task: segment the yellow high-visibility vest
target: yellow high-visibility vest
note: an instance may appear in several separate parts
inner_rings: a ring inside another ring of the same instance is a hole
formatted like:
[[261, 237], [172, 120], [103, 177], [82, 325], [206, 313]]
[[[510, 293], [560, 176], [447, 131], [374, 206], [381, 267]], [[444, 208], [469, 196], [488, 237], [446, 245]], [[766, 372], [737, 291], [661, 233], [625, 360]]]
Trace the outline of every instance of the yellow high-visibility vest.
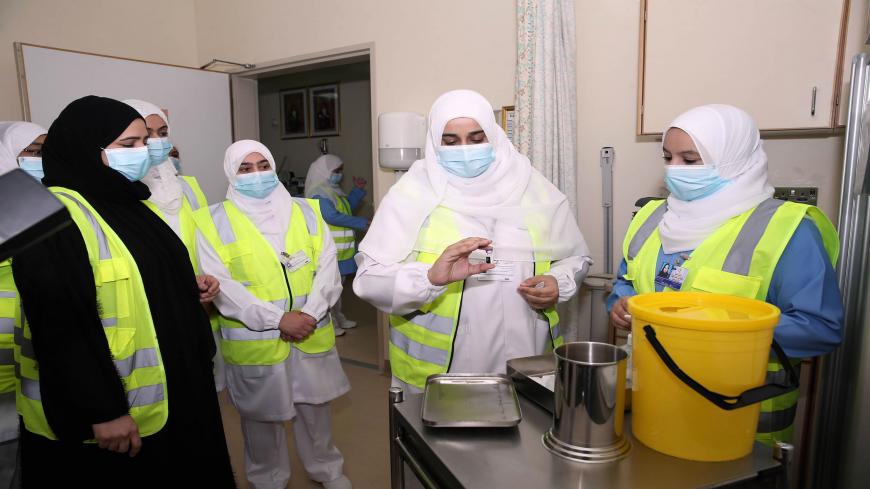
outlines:
[[[688, 273], [680, 291], [699, 291], [745, 297], [765, 301], [774, 272], [781, 256], [798, 226], [804, 218], [808, 218], [818, 227], [825, 249], [835, 265], [839, 248], [839, 238], [830, 220], [817, 207], [773, 199], [768, 199], [752, 209], [727, 221], [696, 248], [691, 254], [691, 258], [681, 265]], [[630, 225], [623, 244], [623, 253], [628, 267], [624, 279], [631, 281], [636, 292], [640, 294], [656, 291], [655, 281], [658, 256], [662, 245], [658, 227], [667, 209], [666, 201], [651, 201], [639, 211]], [[757, 439], [768, 444], [791, 439], [799, 391], [794, 391], [762, 402]], [[772, 358], [768, 365], [768, 382], [781, 381], [785, 374], [781, 364]]]
[[[77, 192], [61, 187], [49, 188], [65, 205], [85, 242], [96, 283], [97, 300], [100, 305], [100, 317], [114, 363], [125, 389], [130, 409], [129, 413], [135, 421], [142, 436], [148, 436], [161, 430], [168, 418], [168, 404], [166, 376], [143, 282], [135, 260], [120, 238], [87, 201]], [[33, 347], [29, 325], [25, 322], [15, 329], [15, 357], [18, 374], [16, 386], [16, 404], [27, 430], [50, 439], [57, 439], [46, 419], [41, 400], [38, 363]]]
[[[429, 375], [447, 372], [451, 363], [454, 340], [461, 310], [464, 282], [459, 280], [448, 285], [446, 291], [433, 301], [422, 306], [418, 310], [404, 316], [390, 315], [390, 332], [389, 355], [392, 373], [405, 383], [423, 388]], [[418, 236], [417, 249], [436, 249], [446, 242], [458, 242], [461, 238], [453, 212], [443, 207], [437, 207], [431, 214]], [[552, 348], [557, 347], [564, 343], [559, 326], [559, 317], [554, 306], [541, 312], [549, 322]], [[418, 252], [415, 260], [422, 263], [434, 263], [441, 253]], [[535, 261], [534, 275], [544, 274], [550, 270], [551, 261]]]
[[[269, 244], [249, 218], [229, 200], [193, 213], [200, 231], [218, 254], [234, 280], [244, 285], [255, 297], [275, 305], [286, 311], [303, 309], [312, 288], [326, 227], [319, 210], [319, 203], [315, 200], [294, 198], [289, 228], [285, 238], [286, 254], [291, 257], [302, 252], [310, 262], [293, 270], [286, 269]], [[291, 353], [291, 344], [281, 340], [279, 329], [255, 331], [246, 327], [243, 323], [221, 315], [219, 319], [221, 338], [221, 351], [227, 363], [235, 365], [273, 365], [284, 361]], [[302, 342], [294, 343], [295, 347], [306, 353], [323, 353], [335, 346], [334, 328], [328, 312], [318, 323], [315, 331]]]

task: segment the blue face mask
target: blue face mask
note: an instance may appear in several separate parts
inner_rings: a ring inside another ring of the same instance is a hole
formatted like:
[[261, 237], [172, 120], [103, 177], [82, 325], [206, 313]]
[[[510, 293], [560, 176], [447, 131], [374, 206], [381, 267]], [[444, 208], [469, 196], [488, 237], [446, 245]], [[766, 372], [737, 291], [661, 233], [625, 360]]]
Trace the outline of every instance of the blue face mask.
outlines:
[[343, 177], [343, 173], [331, 173], [329, 177], [329, 182], [334, 185], [338, 185], [341, 181]]
[[278, 185], [279, 181], [275, 172], [271, 170], [267, 171], [263, 171], [237, 175], [233, 183], [235, 189], [245, 196], [258, 199], [262, 199], [268, 196], [275, 188]]
[[173, 157], [169, 157], [169, 159], [173, 164], [175, 168], [177, 173], [180, 174], [182, 173], [181, 166], [181, 162], [179, 158]]
[[495, 156], [495, 152], [491, 143], [482, 143], [481, 144], [450, 146], [440, 146], [436, 149], [438, 161], [445, 170], [460, 177], [467, 178], [472, 178], [480, 175], [486, 171], [494, 160]]
[[36, 179], [41, 181], [44, 177], [44, 174], [41, 157], [18, 157], [19, 167]]
[[723, 179], [716, 168], [708, 165], [672, 165], [666, 167], [665, 184], [672, 194], [681, 201], [691, 201], [710, 196], [729, 184], [730, 180]]
[[169, 153], [172, 150], [173, 146], [168, 137], [163, 137], [159, 138], [149, 138], [147, 142], [150, 161], [150, 166], [156, 166], [162, 163], [166, 160]]
[[145, 146], [133, 148], [124, 148], [106, 149], [104, 150], [108, 159], [109, 167], [124, 175], [129, 181], [137, 181], [142, 179], [147, 173], [150, 168], [150, 161], [148, 147]]

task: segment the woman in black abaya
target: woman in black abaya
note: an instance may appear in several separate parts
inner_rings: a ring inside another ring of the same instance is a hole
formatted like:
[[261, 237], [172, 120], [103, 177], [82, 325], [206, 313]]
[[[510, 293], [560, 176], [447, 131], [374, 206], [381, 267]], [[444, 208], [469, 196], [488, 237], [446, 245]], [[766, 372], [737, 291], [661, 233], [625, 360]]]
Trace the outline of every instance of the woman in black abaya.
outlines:
[[[77, 191], [128, 247], [142, 278], [166, 376], [167, 422], [156, 434], [139, 438], [136, 423], [130, 415], [126, 392], [112, 358], [99, 315], [94, 276], [80, 228], [71, 226], [13, 258], [13, 270], [31, 332], [38, 368], [41, 399], [47, 421], [58, 440], [29, 432], [22, 423], [22, 480], [24, 487], [45, 487], [61, 482], [68, 487], [234, 487], [212, 374], [214, 343], [207, 317], [199, 301], [199, 291], [186, 249], [172, 230], [140, 201], [149, 198], [148, 187], [135, 180], [138, 172], [113, 164], [111, 169], [104, 149], [143, 146], [147, 137], [144, 121], [133, 108], [112, 99], [90, 96], [72, 102], [50, 127], [43, 151], [44, 184]], [[98, 443], [85, 443], [96, 438]]]

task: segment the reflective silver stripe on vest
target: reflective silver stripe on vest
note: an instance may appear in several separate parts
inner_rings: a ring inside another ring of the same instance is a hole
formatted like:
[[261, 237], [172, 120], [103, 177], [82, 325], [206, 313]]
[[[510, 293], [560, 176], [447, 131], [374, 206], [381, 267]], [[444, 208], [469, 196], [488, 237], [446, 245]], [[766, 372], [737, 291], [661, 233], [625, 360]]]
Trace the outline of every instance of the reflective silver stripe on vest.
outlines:
[[784, 430], [793, 425], [797, 409], [797, 404], [783, 410], [770, 412], [761, 412], [757, 426], [758, 433], [772, 433]]
[[39, 382], [31, 379], [22, 378], [18, 375], [19, 378], [21, 378], [21, 390], [23, 395], [28, 398], [35, 401], [41, 401], [40, 385]]
[[301, 310], [307, 303], [308, 295], [293, 296], [293, 310]]
[[342, 238], [346, 237], [353, 238], [354, 234], [352, 230], [348, 230], [346, 229], [344, 230], [332, 230], [331, 233], [332, 236], [338, 238]]
[[771, 198], [759, 204], [746, 221], [740, 230], [726, 258], [722, 268], [723, 271], [746, 276], [749, 275], [753, 254], [776, 211], [786, 202], [781, 200]]
[[14, 339], [16, 344], [19, 346], [21, 355], [27, 358], [32, 360], [36, 360], [35, 352], [33, 346], [32, 340], [24, 337], [22, 334], [19, 338], [17, 335]]
[[9, 348], [2, 348], [0, 351], [0, 366], [14, 365], [14, 353], [13, 349]]
[[229, 220], [225, 207], [223, 203], [219, 203], [210, 207], [210, 213], [217, 230], [219, 237], [221, 240], [222, 244], [227, 245], [235, 242], [236, 238]]
[[156, 385], [146, 386], [131, 390], [127, 392], [127, 400], [130, 407], [139, 407], [159, 402], [164, 399], [164, 388], [162, 384], [158, 384]]
[[87, 207], [76, 198], [68, 194], [61, 192], [57, 192], [58, 195], [61, 195], [75, 202], [83, 212], [90, 223], [96, 235], [99, 247], [99, 258], [102, 260], [111, 259], [112, 257], [106, 236], [95, 217]]
[[[164, 399], [164, 385], [158, 384], [143, 387], [131, 390], [127, 392], [127, 400], [130, 407], [139, 407], [159, 402]], [[32, 379], [21, 378], [21, 389], [24, 396], [32, 400], [41, 402], [40, 383]]]
[[0, 334], [13, 334], [14, 332], [15, 322], [14, 318], [0, 317]]
[[0, 298], [13, 298], [13, 299], [17, 297], [17, 293], [16, 292], [8, 291], [0, 291]]
[[305, 220], [308, 231], [310, 235], [315, 236], [317, 235], [318, 223], [317, 217], [309, 202], [304, 199], [294, 198], [293, 201], [299, 205]]
[[394, 328], [391, 328], [390, 338], [392, 344], [414, 359], [442, 366], [446, 365], [448, 360], [449, 351], [436, 348], [425, 345], [412, 340]]
[[205, 203], [200, 203], [193, 189], [189, 184], [184, 178], [177, 177], [181, 184], [184, 196], [187, 198], [191, 207], [194, 211], [198, 210]]
[[561, 335], [560, 326], [557, 324], [556, 326], [551, 328], [552, 335], [553, 341]]
[[452, 318], [443, 317], [430, 312], [426, 313], [418, 310], [402, 316], [405, 320], [409, 321], [428, 330], [438, 333], [446, 335], [452, 334], [454, 326], [454, 322]]
[[353, 242], [346, 242], [342, 243], [335, 243], [335, 246], [337, 251], [356, 248], [355, 247], [355, 243]]
[[633, 260], [640, 251], [645, 243], [655, 231], [668, 209], [667, 201], [654, 211], [641, 226], [630, 242], [628, 250], [628, 260]]
[[[774, 367], [772, 367], [769, 363], [765, 378], [765, 383], [775, 383], [783, 385], [787, 384], [789, 379], [788, 372], [777, 361]], [[792, 366], [796, 373], [800, 376], [801, 364], [800, 360], [792, 360]], [[770, 370], [772, 368], [776, 368], [779, 370]], [[775, 359], [770, 359], [771, 361], [775, 361]]]
[[326, 326], [330, 323], [331, 318], [329, 313], [328, 313], [324, 315], [324, 317], [316, 324], [316, 328], [319, 329]]
[[252, 341], [271, 340], [280, 338], [280, 330], [276, 329], [261, 331], [255, 331], [244, 328], [222, 328], [221, 333], [223, 338], [230, 341]]
[[159, 366], [158, 356], [155, 348], [147, 348], [145, 349], [137, 350], [134, 354], [127, 358], [122, 360], [115, 360], [114, 363], [121, 377], [127, 377], [131, 375], [135, 369]]
[[107, 318], [101, 318], [101, 322], [103, 327], [108, 327], [117, 326], [118, 321], [116, 317], [111, 317]]
[[283, 311], [287, 311], [288, 299], [278, 299], [280, 300], [270, 301], [270, 303], [278, 307]]

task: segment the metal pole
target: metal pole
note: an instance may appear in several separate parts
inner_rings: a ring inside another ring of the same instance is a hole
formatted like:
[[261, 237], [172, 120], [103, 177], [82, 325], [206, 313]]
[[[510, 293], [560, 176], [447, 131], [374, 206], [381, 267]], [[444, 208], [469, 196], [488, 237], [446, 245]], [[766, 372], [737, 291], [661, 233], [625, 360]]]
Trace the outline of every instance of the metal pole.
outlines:
[[217, 59], [213, 59], [212, 61], [201, 66], [200, 69], [205, 69], [215, 64], [220, 63], [238, 66], [247, 69], [252, 69], [256, 67], [256, 64], [244, 63], [240, 63], [229, 61]]
[[774, 448], [774, 459], [780, 462], [782, 466], [782, 474], [777, 483], [776, 488], [779, 489], [791, 489], [789, 478], [793, 458], [794, 446], [788, 443], [781, 442], [777, 442]]
[[612, 274], [613, 270], [612, 246], [613, 242], [613, 214], [612, 210], [613, 204], [613, 171], [614, 149], [611, 147], [602, 147], [600, 153], [600, 163], [602, 174], [602, 200], [603, 216], [604, 238], [604, 262], [605, 273]]
[[404, 489], [404, 480], [403, 461], [401, 453], [397, 445], [399, 430], [396, 420], [395, 409], [395, 404], [403, 402], [403, 389], [400, 387], [390, 387], [389, 392], [389, 416], [390, 438], [389, 442], [390, 452], [391, 489]]

